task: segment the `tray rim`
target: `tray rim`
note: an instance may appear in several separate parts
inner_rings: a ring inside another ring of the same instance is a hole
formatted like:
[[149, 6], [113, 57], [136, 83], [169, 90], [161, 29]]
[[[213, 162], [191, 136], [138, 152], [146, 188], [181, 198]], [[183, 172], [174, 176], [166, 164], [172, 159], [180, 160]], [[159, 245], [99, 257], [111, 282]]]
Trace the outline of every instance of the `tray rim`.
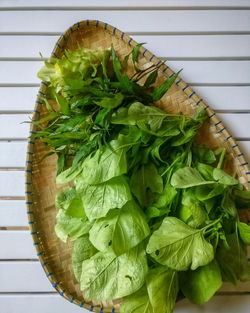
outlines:
[[[49, 264], [44, 261], [44, 251], [41, 251], [39, 239], [39, 232], [36, 226], [33, 216], [32, 176], [32, 170], [33, 150], [34, 142], [29, 139], [27, 147], [27, 152], [25, 170], [25, 199], [27, 208], [28, 222], [30, 231], [37, 254], [37, 256], [47, 277], [51, 284], [58, 293], [70, 302], [93, 312], [98, 312], [102, 313], [106, 308], [99, 305], [90, 305], [89, 303], [85, 303], [75, 298], [60, 285], [60, 281], [54, 276]], [[250, 173], [250, 169], [237, 143], [224, 126], [222, 121], [216, 116], [216, 114], [207, 104], [192, 88], [189, 84], [184, 81], [179, 76], [176, 80], [175, 84], [181, 88], [186, 95], [194, 100], [197, 107], [201, 106], [205, 108], [209, 117], [216, 129], [216, 132], [223, 136], [224, 140], [228, 142], [233, 153], [234, 158], [238, 160], [239, 164], [244, 170], [243, 174], [247, 177]], [[73, 32], [91, 26], [100, 27], [111, 34], [122, 40], [133, 48], [137, 43], [134, 39], [117, 28], [107, 23], [97, 20], [82, 20], [82, 21], [75, 23], [64, 32], [57, 41], [51, 54], [51, 57], [57, 57], [57, 54], [64, 50], [64, 45]], [[170, 69], [167, 65], [142, 45], [139, 51], [142, 56], [147, 58], [151, 62], [161, 67], [160, 70], [166, 77], [171, 77], [175, 72]], [[35, 103], [35, 108], [32, 117], [32, 121], [36, 121], [39, 117], [39, 110], [43, 104], [39, 99], [41, 95], [45, 95], [47, 87], [46, 83], [42, 81], [39, 89]], [[35, 129], [35, 125], [31, 123], [30, 130], [30, 134], [34, 133]], [[250, 189], [250, 175], [247, 180], [247, 189]], [[115, 313], [115, 308], [113, 307], [110, 312]]]

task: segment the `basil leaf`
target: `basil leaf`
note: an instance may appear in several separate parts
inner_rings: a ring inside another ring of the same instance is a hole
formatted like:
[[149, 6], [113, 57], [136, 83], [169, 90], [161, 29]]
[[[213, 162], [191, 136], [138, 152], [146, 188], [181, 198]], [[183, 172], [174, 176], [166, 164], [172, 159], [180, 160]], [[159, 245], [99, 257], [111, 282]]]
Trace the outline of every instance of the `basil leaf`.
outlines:
[[84, 290], [85, 297], [92, 300], [101, 301], [115, 299], [126, 296], [137, 291], [143, 286], [148, 269], [147, 265], [147, 261], [143, 247], [139, 245], [128, 252], [117, 257], [113, 252], [108, 252], [104, 253], [100, 252], [96, 254], [88, 260], [83, 261], [82, 266], [82, 272], [80, 285], [82, 290]]
[[95, 247], [101, 251], [105, 251], [109, 249], [112, 249], [116, 255], [120, 255], [128, 251], [137, 245], [142, 241], [148, 236], [150, 232], [149, 227], [141, 210], [134, 201], [130, 201], [121, 209], [113, 210], [105, 217], [97, 220], [94, 224], [90, 231], [90, 240]]
[[219, 266], [214, 259], [212, 262], [204, 266], [200, 267], [193, 271], [189, 270], [189, 271], [180, 273], [180, 284], [181, 290], [185, 297], [186, 297], [193, 303], [198, 305], [202, 305], [208, 301], [222, 285], [222, 279], [220, 270]]
[[214, 256], [213, 246], [205, 240], [203, 233], [203, 229], [193, 229], [180, 220], [174, 217], [166, 217], [163, 221], [159, 229], [154, 232], [150, 238], [147, 247], [147, 252], [159, 263], [175, 270], [182, 271], [187, 270], [191, 267], [192, 271], [201, 266], [205, 265], [213, 260]]
[[124, 98], [123, 94], [122, 93], [118, 93], [111, 97], [104, 97], [100, 100], [98, 101], [94, 101], [95, 104], [102, 107], [106, 108], [111, 109], [118, 107], [122, 102]]

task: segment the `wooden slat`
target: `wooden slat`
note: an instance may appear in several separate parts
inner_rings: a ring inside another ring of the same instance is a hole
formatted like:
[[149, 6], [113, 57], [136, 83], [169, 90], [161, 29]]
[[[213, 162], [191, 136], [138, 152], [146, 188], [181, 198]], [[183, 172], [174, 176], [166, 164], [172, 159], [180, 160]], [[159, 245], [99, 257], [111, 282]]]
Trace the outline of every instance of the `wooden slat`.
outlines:
[[[51, 308], [53, 308], [53, 312], [82, 313], [90, 312], [79, 307], [62, 298], [59, 294], [54, 294], [45, 295], [39, 294], [30, 294], [28, 295], [0, 295], [0, 300], [1, 306], [4, 310], [4, 313], [25, 313], [29, 312], [42, 313], [51, 313]], [[242, 313], [249, 313], [250, 299], [249, 295], [242, 296], [238, 295], [231, 296], [216, 296], [206, 304], [201, 307], [190, 303], [188, 300], [183, 300], [177, 303], [174, 313], [218, 313], [216, 312], [225, 313], [233, 313], [237, 312]]]
[[102, 0], [96, 0], [91, 2], [87, 0], [74, 0], [72, 3], [67, 0], [55, 0], [52, 2], [49, 0], [38, 0], [34, 1], [16, 0], [11, 0], [11, 2], [7, 0], [2, 0], [0, 3], [0, 7], [23, 7], [21, 8], [30, 7], [66, 7], [92, 7], [123, 8], [127, 7], [136, 8], [142, 8], [163, 7], [172, 8], [185, 7], [189, 8], [198, 7], [203, 7], [207, 8], [212, 7], [250, 7], [248, 0], [220, 0], [219, 2], [216, 0], [188, 0], [190, 1], [182, 0], [157, 0], [153, 2], [150, 0], [139, 1], [139, 0], [134, 1], [128, 0], [119, 1], [115, 0], [106, 0], [105, 2]]
[[75, 22], [87, 19], [101, 20], [113, 25], [126, 32], [170, 32], [174, 33], [179, 32], [246, 32], [250, 30], [250, 12], [247, 10], [238, 11], [230, 10], [167, 10], [139, 11], [128, 10], [114, 11], [110, 10], [104, 11], [98, 10], [94, 11], [84, 10], [78, 10], [73, 12], [69, 11], [0, 11], [0, 28], [1, 32], [62, 32]]
[[51, 285], [44, 272], [40, 263], [39, 262], [35, 262], [21, 261], [23, 262], [14, 261], [10, 262], [4, 261], [0, 263], [0, 292], [47, 292], [54, 291], [54, 289]]
[[[27, 313], [31, 312], [38, 313], [51, 313], [51, 311], [58, 313], [64, 313], [62, 312], [71, 313], [84, 313], [90, 312], [71, 303], [63, 298], [59, 294], [55, 293], [56, 294], [34, 294], [10, 295], [12, 294], [6, 295], [0, 294], [0, 303], [1, 307], [4, 311], [4, 313]], [[177, 313], [182, 313], [181, 311]]]
[[39, 88], [37, 87], [0, 87], [0, 111], [31, 111], [34, 109], [36, 97]]
[[18, 227], [23, 227], [28, 225], [28, 221], [26, 211], [27, 211], [26, 207], [25, 202], [24, 200], [0, 200], [0, 227], [7, 227], [11, 226]]
[[[32, 238], [29, 231], [18, 231], [0, 230], [0, 240], [1, 244], [0, 255], [0, 259], [36, 259], [37, 257], [33, 243]], [[1, 262], [0, 265], [1, 267]]]
[[0, 197], [22, 197], [25, 195], [24, 180], [24, 172], [22, 171], [0, 171]]
[[[171, 36], [165, 35], [149, 36], [138, 36], [134, 35], [133, 38], [138, 42], [144, 42], [148, 44], [144, 45], [158, 57], [171, 58], [201, 58], [216, 58], [220, 57], [222, 58], [249, 57], [250, 45], [250, 35], [229, 35], [225, 36], [221, 35], [209, 35], [205, 36], [195, 35], [187, 35]], [[0, 44], [1, 48], [0, 53], [0, 58], [40, 58], [39, 52], [45, 57], [49, 57], [52, 50], [59, 36], [0, 36]]]
[[248, 137], [250, 136], [249, 129], [250, 118], [250, 114], [218, 114], [218, 116], [223, 122], [225, 126], [234, 137]]
[[[249, 110], [250, 108], [249, 104], [250, 94], [250, 86], [196, 86], [194, 88], [197, 93], [209, 103], [211, 107], [215, 110], [233, 110], [237, 111], [242, 110]], [[0, 111], [20, 111], [18, 112], [27, 111], [33, 111], [35, 103], [36, 95], [38, 91], [38, 87], [0, 87]]]
[[[50, 284], [44, 273], [40, 263], [36, 261], [2, 261], [0, 264], [0, 293], [3, 292], [48, 292], [53, 291], [53, 287]], [[249, 282], [247, 287], [246, 284], [239, 284], [238, 288], [233, 291], [234, 293], [241, 292], [249, 292]], [[222, 288], [219, 292], [226, 292]]]
[[[28, 136], [29, 132], [29, 124], [26, 123], [22, 124], [21, 123], [28, 120], [28, 115], [24, 114], [0, 114], [0, 138], [15, 138], [24, 139]], [[250, 136], [248, 127], [250, 120], [250, 114], [221, 113], [217, 115], [223, 120], [234, 137], [247, 138]]]
[[0, 154], [0, 167], [5, 167], [9, 168], [14, 167], [24, 167], [25, 165], [26, 152], [27, 144], [26, 142], [0, 142], [0, 151], [4, 152]]
[[30, 120], [28, 114], [1, 114], [0, 117], [0, 138], [21, 138], [25, 139], [29, 136], [29, 132], [30, 124], [28, 123], [22, 123]]
[[[184, 80], [192, 84], [202, 83], [205, 84], [246, 84], [250, 84], [250, 61], [170, 61], [166, 63], [175, 71], [184, 68], [181, 76]], [[42, 62], [38, 61], [0, 61], [0, 84], [22, 84], [39, 83], [39, 79], [36, 77], [38, 70], [42, 67]]]

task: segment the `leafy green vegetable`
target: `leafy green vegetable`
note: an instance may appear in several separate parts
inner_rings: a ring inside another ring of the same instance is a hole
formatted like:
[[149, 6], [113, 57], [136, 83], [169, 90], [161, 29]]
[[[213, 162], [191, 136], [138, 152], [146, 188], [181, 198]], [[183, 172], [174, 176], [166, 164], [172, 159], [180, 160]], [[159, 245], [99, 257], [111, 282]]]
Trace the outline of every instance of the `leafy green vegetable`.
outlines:
[[85, 212], [89, 220], [91, 220], [103, 217], [112, 209], [119, 208], [123, 207], [131, 198], [130, 190], [127, 182], [124, 176], [118, 176], [111, 179], [100, 184], [94, 185], [86, 185], [81, 183], [81, 177], [77, 181], [77, 187], [82, 197], [82, 201], [85, 209]]
[[143, 214], [141, 210], [134, 201], [129, 201], [122, 209], [113, 210], [105, 217], [96, 221], [90, 231], [90, 240], [95, 247], [100, 251], [113, 250], [116, 255], [120, 255], [128, 251], [137, 245], [147, 237], [150, 233], [148, 225]]
[[112, 252], [104, 252], [106, 253], [99, 252], [89, 259], [82, 262], [81, 289], [85, 291], [85, 298], [100, 301], [115, 299], [126, 296], [140, 289], [144, 283], [148, 268], [147, 266], [147, 262], [144, 250], [142, 246], [137, 246], [126, 253], [119, 256], [117, 256]]
[[72, 266], [75, 276], [78, 281], [80, 281], [82, 270], [82, 262], [87, 259], [91, 258], [97, 251], [94, 246], [93, 246], [89, 240], [88, 235], [84, 235], [75, 240], [73, 244], [72, 255]]
[[226, 239], [229, 245], [229, 249], [222, 246], [220, 246], [217, 250], [216, 258], [219, 264], [222, 275], [224, 281], [228, 281], [236, 284], [238, 280], [243, 281], [250, 281], [250, 266], [247, 257], [246, 248], [239, 240], [237, 234], [229, 234]]
[[250, 245], [250, 226], [248, 226], [248, 225], [244, 223], [238, 222], [238, 226], [239, 234], [241, 239], [246, 245]]
[[174, 270], [183, 271], [187, 270], [191, 267], [192, 271], [196, 269], [200, 266], [204, 266], [213, 260], [214, 256], [213, 246], [203, 237], [204, 229], [194, 229], [190, 227], [183, 222], [174, 217], [166, 217], [163, 221], [161, 226], [151, 235], [147, 248], [147, 252], [159, 263], [165, 265]]
[[141, 289], [134, 293], [123, 298], [123, 300], [121, 306], [121, 313], [153, 313], [153, 309], [149, 299], [147, 290], [146, 286], [145, 286], [141, 288]]
[[201, 305], [208, 301], [222, 285], [222, 281], [220, 269], [216, 261], [215, 260], [210, 263], [204, 266], [200, 267], [193, 271], [190, 270], [186, 272], [181, 273], [180, 278], [180, 282], [181, 290], [186, 297], [194, 304]]
[[187, 188], [195, 186], [211, 184], [215, 182], [211, 181], [208, 181], [204, 180], [197, 170], [194, 168], [189, 167], [185, 167], [176, 171], [173, 175], [171, 179], [171, 185], [176, 188]]
[[165, 267], [161, 266], [149, 271], [147, 278], [147, 288], [150, 301], [151, 305], [153, 309], [153, 313], [172, 313], [174, 308], [179, 289], [178, 279], [177, 272], [176, 272]]
[[102, 149], [97, 150], [97, 151], [93, 157], [90, 156], [86, 158], [82, 165], [82, 173], [81, 180], [86, 184], [99, 184], [107, 181], [114, 177], [119, 176], [127, 172], [126, 151], [126, 147], [122, 146], [121, 147], [117, 141], [112, 141], [109, 146]]
[[161, 176], [159, 175], [155, 166], [153, 163], [149, 163], [151, 164], [143, 165], [134, 171], [131, 177], [130, 183], [131, 189], [133, 193], [139, 202], [141, 206], [145, 207], [152, 202], [152, 193], [156, 192], [160, 194], [162, 192], [163, 188], [163, 182]]
[[[250, 240], [249, 226], [240, 222], [237, 212], [237, 208], [250, 208], [250, 194], [238, 181], [236, 176], [227, 174], [224, 170], [228, 164], [226, 148], [211, 149], [195, 140], [197, 133], [207, 118], [206, 108], [198, 106], [191, 118], [180, 113], [169, 114], [155, 105], [174, 84], [179, 72], [159, 84], [162, 75], [158, 76], [162, 63], [148, 65], [140, 61], [143, 44], [136, 44], [124, 58], [119, 57], [120, 53], [114, 47], [104, 50], [92, 50], [78, 47], [75, 51], [66, 50], [61, 58], [51, 57], [37, 75], [47, 83], [46, 95], [40, 97], [46, 111], [42, 118], [33, 122], [37, 130], [30, 136], [34, 140], [42, 140], [49, 150], [40, 159], [54, 155], [57, 159], [56, 184], [66, 184], [56, 197], [55, 206], [58, 211], [56, 219], [55, 232], [64, 243], [69, 239], [73, 240], [72, 259], [72, 268], [86, 299], [100, 301], [113, 300], [123, 297], [121, 313], [172, 313], [180, 285], [182, 293], [194, 303], [202, 304], [209, 300], [221, 285], [222, 280], [234, 282], [250, 280], [250, 269], [246, 253]], [[164, 103], [160, 103], [162, 107], [167, 107]]]
[[64, 242], [66, 242], [68, 238], [68, 237], [73, 240], [74, 240], [83, 235], [88, 233], [91, 227], [91, 222], [88, 221], [87, 218], [79, 218], [73, 217], [67, 214], [66, 214], [64, 210], [60, 209], [58, 212], [56, 219], [55, 231], [57, 236]]

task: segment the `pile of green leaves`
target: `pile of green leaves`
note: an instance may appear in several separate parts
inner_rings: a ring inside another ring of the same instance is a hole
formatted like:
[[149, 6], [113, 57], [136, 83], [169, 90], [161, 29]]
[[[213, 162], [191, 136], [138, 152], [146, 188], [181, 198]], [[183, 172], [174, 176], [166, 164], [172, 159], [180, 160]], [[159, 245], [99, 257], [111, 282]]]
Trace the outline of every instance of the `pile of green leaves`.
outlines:
[[[64, 243], [69, 239], [73, 241], [72, 264], [75, 276], [87, 299], [99, 301], [123, 298], [121, 311], [125, 313], [172, 313], [178, 294], [183, 294], [192, 302], [200, 305], [209, 300], [221, 286], [223, 281], [237, 282], [250, 280], [250, 271], [245, 246], [250, 244], [250, 227], [239, 221], [237, 209], [250, 207], [250, 193], [244, 190], [235, 177], [222, 170], [226, 153], [224, 149], [213, 151], [204, 145], [197, 145], [195, 135], [207, 117], [203, 109], [198, 109], [192, 119], [181, 114], [171, 115], [152, 105], [164, 95], [175, 81], [177, 73], [157, 87], [153, 86], [158, 76], [158, 66], [152, 66], [143, 70], [138, 67], [139, 44], [126, 58], [119, 59], [114, 49], [93, 51], [84, 49], [66, 52], [62, 59], [50, 58], [39, 73], [39, 77], [49, 84], [48, 96], [58, 104], [54, 107], [45, 99], [48, 115], [36, 123], [40, 128], [33, 137], [42, 139], [58, 156], [57, 184], [73, 182], [72, 186], [59, 193], [55, 199], [58, 211], [55, 229], [57, 235]], [[126, 73], [128, 61], [134, 65], [134, 73], [131, 77]]]

